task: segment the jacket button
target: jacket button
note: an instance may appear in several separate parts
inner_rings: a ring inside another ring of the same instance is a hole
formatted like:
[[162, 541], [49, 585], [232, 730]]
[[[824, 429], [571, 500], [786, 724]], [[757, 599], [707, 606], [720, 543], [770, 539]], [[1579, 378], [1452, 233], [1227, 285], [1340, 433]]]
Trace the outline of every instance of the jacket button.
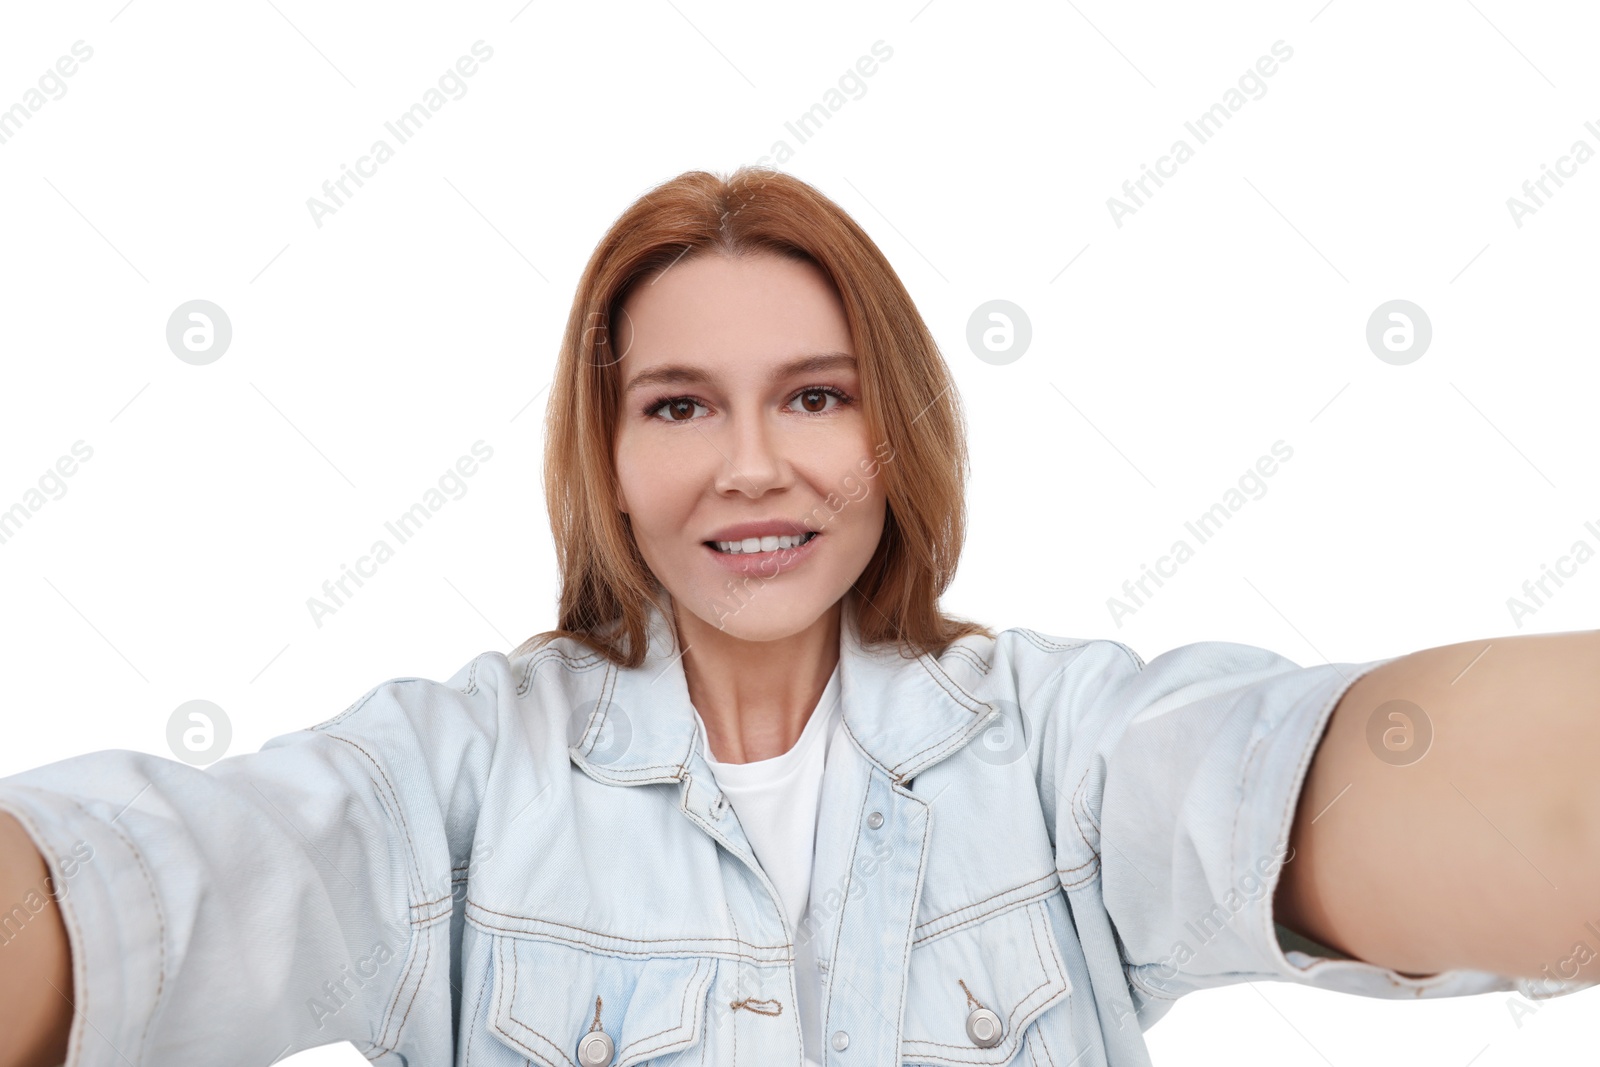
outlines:
[[966, 1023], [967, 1034], [977, 1047], [989, 1048], [998, 1045], [1001, 1039], [1003, 1027], [997, 1014], [986, 1008], [977, 1008], [969, 1013]]
[[868, 816], [867, 823], [871, 829], [877, 829], [882, 826], [884, 819], [880, 812], [873, 812]]
[[614, 1046], [611, 1038], [603, 1031], [595, 1031], [586, 1035], [578, 1044], [578, 1063], [583, 1067], [608, 1067], [614, 1056]]
[[848, 1033], [840, 1029], [832, 1035], [831, 1042], [832, 1048], [837, 1051], [843, 1051], [848, 1047], [849, 1039]]

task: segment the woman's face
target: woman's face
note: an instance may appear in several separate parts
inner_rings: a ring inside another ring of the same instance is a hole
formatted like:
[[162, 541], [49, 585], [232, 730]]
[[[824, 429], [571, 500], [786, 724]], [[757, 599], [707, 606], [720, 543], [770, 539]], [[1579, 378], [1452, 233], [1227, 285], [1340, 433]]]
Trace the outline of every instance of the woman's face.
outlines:
[[[808, 628], [849, 590], [877, 548], [887, 515], [878, 468], [893, 456], [887, 444], [868, 440], [848, 325], [838, 298], [824, 274], [812, 265], [768, 254], [737, 259], [707, 254], [680, 261], [634, 290], [618, 315], [614, 338], [622, 392], [616, 432], [616, 459], [622, 499], [641, 553], [676, 605], [735, 637], [765, 642]], [[803, 544], [794, 543], [809, 530], [818, 532]]]

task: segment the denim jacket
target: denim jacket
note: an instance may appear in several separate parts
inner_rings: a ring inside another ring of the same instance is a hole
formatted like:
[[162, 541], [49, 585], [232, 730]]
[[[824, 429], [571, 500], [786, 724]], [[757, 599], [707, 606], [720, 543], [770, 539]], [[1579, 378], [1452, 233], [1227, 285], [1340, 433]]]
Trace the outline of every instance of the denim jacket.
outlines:
[[[0, 808], [17, 816], [47, 859], [71, 942], [76, 994], [69, 1067], [209, 1067], [266, 1064], [305, 1048], [347, 1040], [383, 1067], [630, 1067], [642, 1064], [798, 1067], [802, 1052], [793, 963], [798, 938], [810, 937], [823, 970], [821, 1062], [830, 1067], [903, 1064], [1128, 1067], [1150, 1063], [1142, 1035], [1182, 994], [1234, 982], [1277, 979], [1376, 997], [1411, 999], [1522, 988], [1521, 980], [1462, 969], [1424, 978], [1285, 946], [1270, 909], [1301, 784], [1331, 710], [1351, 682], [1383, 661], [1303, 667], [1267, 650], [1223, 641], [1189, 644], [1145, 662], [1118, 641], [1066, 639], [1019, 628], [962, 639], [936, 658], [863, 647], [848, 609], [840, 638], [840, 682], [847, 742], [831, 752], [819, 815], [810, 913], [795, 930], [705, 762], [670, 621], [654, 612], [646, 662], [626, 671], [568, 639], [516, 657], [485, 651], [444, 682], [405, 677], [381, 683], [334, 717], [204, 768], [132, 750], [96, 751], [0, 779]], [[33, 904], [0, 915], [0, 939], [25, 935]]]

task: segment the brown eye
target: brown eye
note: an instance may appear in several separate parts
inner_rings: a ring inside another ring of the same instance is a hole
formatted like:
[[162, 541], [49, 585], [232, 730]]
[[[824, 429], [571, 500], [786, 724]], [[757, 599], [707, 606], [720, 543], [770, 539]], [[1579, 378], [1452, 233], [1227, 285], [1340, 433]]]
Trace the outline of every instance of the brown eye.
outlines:
[[650, 405], [643, 413], [648, 417], [659, 421], [684, 422], [694, 421], [696, 408], [705, 407], [692, 396], [664, 398]]
[[[797, 413], [815, 415], [826, 414], [852, 401], [850, 396], [831, 386], [824, 386], [805, 389], [793, 395], [789, 402], [790, 407], [797, 402], [802, 403], [802, 408]], [[830, 405], [830, 399], [836, 402]]]

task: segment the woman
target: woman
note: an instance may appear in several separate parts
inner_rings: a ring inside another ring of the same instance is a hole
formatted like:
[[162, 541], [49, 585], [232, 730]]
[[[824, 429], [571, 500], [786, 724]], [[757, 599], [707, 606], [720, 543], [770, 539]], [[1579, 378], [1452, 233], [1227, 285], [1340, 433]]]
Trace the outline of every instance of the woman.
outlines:
[[[580, 280], [551, 394], [545, 481], [563, 580], [557, 630], [473, 660], [448, 681], [386, 681], [331, 719], [205, 769], [124, 750], [88, 754], [0, 780], [0, 901], [14, 901], [0, 954], [0, 1065], [261, 1063], [343, 1039], [380, 1064], [1147, 1064], [1143, 1033], [1183, 993], [1233, 982], [1275, 979], [1404, 1000], [1518, 988], [1538, 996], [1590, 985], [1593, 968], [1557, 966], [1600, 879], [1578, 778], [1539, 773], [1532, 759], [1593, 740], [1594, 634], [1514, 638], [1365, 663], [1301, 668], [1270, 651], [1218, 641], [1187, 645], [1145, 664], [1121, 643], [986, 629], [938, 611], [963, 538], [964, 439], [957, 396], [930, 334], [882, 253], [837, 206], [792, 176], [746, 168], [725, 179], [694, 171], [652, 190], [614, 223]], [[1547, 835], [1520, 844], [1560, 871], [1564, 892], [1529, 901], [1537, 887], [1448, 789], [1456, 779], [1507, 805], [1544, 811]], [[1437, 723], [1430, 761], [1405, 743], [1422, 721]]]

